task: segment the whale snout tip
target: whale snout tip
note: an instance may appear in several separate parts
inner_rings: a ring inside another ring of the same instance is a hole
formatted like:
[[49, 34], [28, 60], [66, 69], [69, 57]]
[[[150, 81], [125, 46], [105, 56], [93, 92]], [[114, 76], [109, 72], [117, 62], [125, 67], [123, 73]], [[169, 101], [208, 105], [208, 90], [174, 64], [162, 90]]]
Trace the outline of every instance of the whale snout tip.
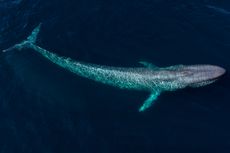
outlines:
[[220, 76], [224, 75], [226, 73], [226, 69], [225, 69], [221, 67], [217, 66], [216, 71], [217, 75]]
[[211, 66], [210, 69], [211, 67], [210, 71], [211, 69], [211, 75], [213, 79], [218, 78], [222, 76], [226, 73], [226, 69], [222, 68], [224, 67], [216, 66]]

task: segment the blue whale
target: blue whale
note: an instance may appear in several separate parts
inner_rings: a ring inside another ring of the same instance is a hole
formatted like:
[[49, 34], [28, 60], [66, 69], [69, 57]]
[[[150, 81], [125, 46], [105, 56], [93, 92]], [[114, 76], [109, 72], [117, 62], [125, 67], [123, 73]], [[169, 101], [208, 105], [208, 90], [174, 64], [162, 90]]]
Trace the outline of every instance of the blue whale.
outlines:
[[145, 100], [143, 104], [139, 109], [140, 112], [145, 110], [150, 107], [160, 94], [165, 91], [174, 91], [178, 89], [182, 89], [188, 87], [199, 87], [204, 86], [210, 84], [214, 82], [221, 76], [225, 74], [226, 70], [221, 67], [213, 65], [178, 65], [166, 67], [158, 67], [150, 63], [142, 61], [139, 63], [143, 65], [142, 67], [123, 68], [125, 67], [115, 67], [92, 64], [75, 61], [69, 58], [63, 57], [51, 52], [36, 45], [37, 36], [40, 30], [41, 24], [34, 29], [29, 37], [25, 40], [7, 49], [2, 51], [5, 52], [15, 49], [21, 50], [27, 48], [32, 49], [37, 52], [50, 61], [78, 75], [98, 82], [116, 87], [123, 89], [136, 90], [147, 91], [150, 93], [149, 97]]

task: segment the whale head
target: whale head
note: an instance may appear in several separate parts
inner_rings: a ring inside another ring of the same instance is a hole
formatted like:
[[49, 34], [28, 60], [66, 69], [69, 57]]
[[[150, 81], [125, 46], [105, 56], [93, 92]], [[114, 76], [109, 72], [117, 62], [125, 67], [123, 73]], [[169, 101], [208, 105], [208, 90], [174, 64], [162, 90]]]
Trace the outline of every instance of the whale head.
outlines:
[[218, 66], [212, 65], [192, 65], [190, 66], [185, 66], [179, 70], [183, 75], [182, 75], [180, 79], [186, 84], [191, 87], [197, 87], [204, 86], [210, 84], [214, 82], [226, 73], [226, 70], [223, 68]]

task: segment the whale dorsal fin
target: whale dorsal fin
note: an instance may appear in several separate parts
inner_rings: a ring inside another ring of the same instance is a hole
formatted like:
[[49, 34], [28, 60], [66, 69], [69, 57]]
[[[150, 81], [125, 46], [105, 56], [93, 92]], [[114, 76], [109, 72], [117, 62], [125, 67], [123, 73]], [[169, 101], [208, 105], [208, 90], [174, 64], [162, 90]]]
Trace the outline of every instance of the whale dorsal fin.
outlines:
[[153, 69], [158, 69], [159, 67], [151, 63], [144, 61], [139, 61], [139, 65], [140, 64], [148, 68]]
[[154, 101], [157, 99], [161, 92], [160, 90], [155, 90], [153, 91], [152, 91], [149, 97], [144, 101], [143, 105], [139, 108], [139, 112], [142, 112], [149, 108], [149, 107], [153, 105]]

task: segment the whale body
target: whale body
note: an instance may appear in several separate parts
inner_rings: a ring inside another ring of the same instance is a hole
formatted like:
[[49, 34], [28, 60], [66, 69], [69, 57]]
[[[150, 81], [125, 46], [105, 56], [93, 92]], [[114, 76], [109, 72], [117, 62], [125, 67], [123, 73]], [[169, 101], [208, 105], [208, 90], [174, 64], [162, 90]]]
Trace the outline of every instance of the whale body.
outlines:
[[11, 47], [2, 51], [5, 52], [15, 49], [21, 50], [27, 48], [33, 49], [50, 61], [78, 75], [98, 82], [116, 87], [123, 89], [136, 90], [146, 91], [150, 92], [149, 97], [145, 100], [143, 104], [139, 109], [140, 112], [145, 110], [150, 107], [162, 92], [167, 91], [173, 91], [178, 89], [182, 89], [188, 87], [199, 87], [204, 86], [210, 84], [214, 82], [227, 71], [223, 68], [218, 66], [212, 65], [178, 65], [166, 67], [158, 67], [150, 63], [144, 61], [138, 62], [144, 66], [140, 67], [136, 67], [130, 68], [118, 67], [104, 66], [76, 61], [69, 58], [63, 57], [51, 52], [36, 45], [37, 36], [40, 30], [41, 24], [39, 24], [32, 32], [30, 36], [26, 40]]

